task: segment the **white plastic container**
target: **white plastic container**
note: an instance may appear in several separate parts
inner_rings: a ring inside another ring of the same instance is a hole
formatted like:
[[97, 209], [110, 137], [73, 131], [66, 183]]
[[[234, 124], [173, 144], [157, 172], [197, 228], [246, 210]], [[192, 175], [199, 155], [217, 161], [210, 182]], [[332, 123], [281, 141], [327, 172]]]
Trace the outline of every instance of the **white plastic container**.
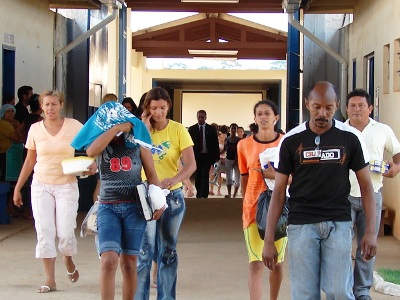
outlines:
[[66, 159], [61, 162], [64, 174], [69, 175], [82, 176], [83, 172], [87, 171], [89, 166], [94, 163], [94, 158], [83, 156], [77, 156], [79, 157], [69, 158], [71, 159]]

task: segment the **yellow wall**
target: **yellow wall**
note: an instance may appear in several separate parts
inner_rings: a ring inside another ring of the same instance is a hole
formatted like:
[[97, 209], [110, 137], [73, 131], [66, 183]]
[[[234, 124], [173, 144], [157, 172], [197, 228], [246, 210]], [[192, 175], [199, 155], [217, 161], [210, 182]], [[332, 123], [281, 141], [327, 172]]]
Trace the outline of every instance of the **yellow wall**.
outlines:
[[184, 93], [182, 101], [182, 124], [187, 127], [197, 123], [196, 112], [201, 109], [204, 109], [207, 113], [207, 124], [216, 123], [219, 125], [225, 125], [229, 126], [232, 123], [236, 123], [240, 126], [244, 127], [245, 130], [249, 130], [249, 124], [254, 122], [253, 108], [255, 103], [263, 98], [262, 93], [252, 94], [236, 94], [228, 93], [224, 94], [216, 93]]
[[[397, 114], [400, 110], [400, 92], [393, 92], [393, 76], [398, 73], [393, 70], [393, 63], [395, 59], [399, 59], [398, 55], [394, 53], [394, 40], [400, 39], [400, 6], [398, 0], [373, 1], [367, 0], [361, 0], [357, 2], [354, 15], [354, 22], [350, 25], [349, 36], [349, 61], [356, 59], [357, 67], [357, 87], [362, 88], [366, 88], [366, 68], [364, 57], [372, 53], [374, 54], [375, 70], [375, 88], [379, 86], [379, 107], [380, 117], [379, 121], [388, 124], [394, 131], [397, 137], [400, 138], [400, 119]], [[398, 193], [400, 189], [400, 175], [393, 179], [384, 179], [383, 196], [384, 203], [389, 209], [389, 216], [393, 225], [393, 233], [399, 240], [400, 236], [400, 203]], [[390, 43], [389, 88], [389, 93], [383, 94], [383, 64], [388, 62], [383, 61], [383, 46]], [[349, 70], [349, 87], [351, 87], [352, 67]]]
[[[232, 70], [151, 70], [146, 70], [145, 58], [142, 53], [131, 52], [131, 68], [130, 95], [137, 104], [142, 94], [152, 88], [152, 79], [158, 79], [191, 80], [195, 79], [204, 80], [230, 80], [234, 81], [241, 80], [281, 80], [281, 99], [283, 100], [281, 104], [281, 116], [282, 124], [286, 124], [286, 70], [272, 71], [258, 70], [254, 71]], [[247, 127], [254, 119], [249, 120], [249, 116], [237, 121], [229, 119], [221, 119], [222, 122], [233, 123], [231, 122], [241, 123], [240, 126]], [[217, 114], [217, 111], [226, 113], [217, 105], [214, 110], [207, 110], [208, 116]], [[252, 112], [255, 101], [246, 105], [246, 111]], [[240, 105], [228, 109], [241, 109]], [[195, 121], [195, 115], [196, 111], [194, 111], [193, 124]], [[209, 118], [208, 122], [215, 122]]]

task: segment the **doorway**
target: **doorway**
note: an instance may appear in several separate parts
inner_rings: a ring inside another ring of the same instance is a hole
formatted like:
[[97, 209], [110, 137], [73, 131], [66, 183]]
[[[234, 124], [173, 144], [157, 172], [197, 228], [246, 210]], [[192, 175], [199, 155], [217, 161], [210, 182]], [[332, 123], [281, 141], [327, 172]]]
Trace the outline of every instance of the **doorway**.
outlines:
[[253, 105], [264, 98], [261, 92], [248, 93], [232, 92], [206, 92], [183, 92], [182, 97], [182, 124], [187, 127], [192, 125], [197, 122], [196, 116], [196, 112], [201, 109], [205, 110], [207, 113], [207, 124], [216, 123], [219, 125], [225, 125], [229, 126], [232, 123], [236, 123], [248, 130], [249, 124], [254, 122]]
[[3, 61], [2, 76], [2, 95], [9, 94], [15, 96], [15, 48], [9, 47], [7, 47], [3, 45], [2, 52]]
[[219, 80], [197, 79], [169, 79], [153, 78], [153, 86], [161, 86], [166, 89], [169, 93], [173, 102], [172, 114], [170, 118], [181, 123], [187, 127], [196, 123], [196, 112], [200, 109], [205, 109], [207, 113], [207, 122], [229, 125], [231, 123], [236, 123], [246, 128], [254, 121], [253, 108], [256, 102], [262, 99], [269, 99], [275, 102], [281, 111], [281, 118], [277, 125], [279, 129], [281, 124], [286, 124], [286, 104], [281, 101], [281, 88], [282, 82], [277, 79], [273, 80], [267, 79], [245, 80]]

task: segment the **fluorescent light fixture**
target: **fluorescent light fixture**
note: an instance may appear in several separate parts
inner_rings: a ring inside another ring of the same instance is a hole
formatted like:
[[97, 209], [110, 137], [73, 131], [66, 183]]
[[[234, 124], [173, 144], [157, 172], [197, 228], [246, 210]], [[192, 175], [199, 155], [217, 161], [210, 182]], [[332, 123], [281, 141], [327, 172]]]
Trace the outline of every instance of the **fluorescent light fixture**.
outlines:
[[201, 57], [197, 56], [194, 56], [193, 59], [200, 60], [214, 60], [231, 61], [235, 61], [238, 59], [235, 57], [221, 57], [223, 56], [218, 57], [214, 57], [200, 56]]
[[239, 0], [181, 0], [182, 3], [239, 3]]
[[190, 50], [189, 48], [188, 52], [192, 55], [203, 55], [207, 56], [218, 55], [224, 56], [222, 55], [229, 56], [234, 56], [238, 54], [238, 50]]

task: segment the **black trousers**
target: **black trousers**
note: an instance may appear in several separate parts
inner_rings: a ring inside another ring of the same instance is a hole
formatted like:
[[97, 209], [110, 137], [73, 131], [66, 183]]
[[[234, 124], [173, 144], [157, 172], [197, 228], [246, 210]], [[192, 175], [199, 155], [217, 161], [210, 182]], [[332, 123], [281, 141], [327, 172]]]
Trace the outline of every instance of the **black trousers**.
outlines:
[[196, 155], [195, 159], [196, 159], [197, 168], [195, 174], [195, 185], [197, 193], [196, 192], [196, 197], [199, 198], [208, 198], [209, 186], [209, 171], [212, 164], [213, 163], [209, 158], [208, 154], [204, 153]]

